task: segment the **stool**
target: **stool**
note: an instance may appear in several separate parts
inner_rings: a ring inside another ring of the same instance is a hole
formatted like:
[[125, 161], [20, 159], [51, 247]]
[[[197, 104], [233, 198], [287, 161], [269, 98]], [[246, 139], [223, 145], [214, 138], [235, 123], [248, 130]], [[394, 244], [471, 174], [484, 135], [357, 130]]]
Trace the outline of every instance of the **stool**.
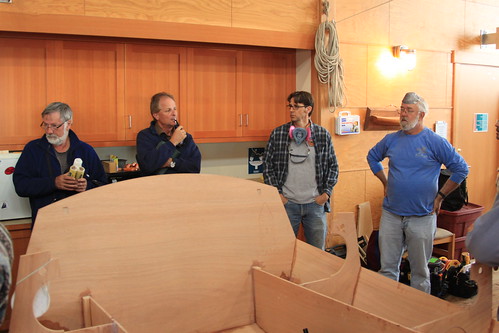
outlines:
[[[454, 259], [455, 247], [455, 234], [445, 229], [437, 227], [436, 233], [434, 239], [433, 246], [433, 252], [440, 256], [444, 256], [451, 260]], [[447, 249], [442, 248], [438, 247], [435, 247], [435, 245], [439, 245], [441, 244], [447, 244]]]

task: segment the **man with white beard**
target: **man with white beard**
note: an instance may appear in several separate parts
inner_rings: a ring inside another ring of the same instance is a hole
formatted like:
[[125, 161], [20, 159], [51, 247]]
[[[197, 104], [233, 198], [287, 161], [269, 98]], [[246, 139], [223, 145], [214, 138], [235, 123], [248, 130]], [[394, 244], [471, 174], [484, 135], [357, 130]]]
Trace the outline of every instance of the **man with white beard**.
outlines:
[[[468, 165], [448, 141], [424, 126], [423, 121], [429, 110], [428, 105], [424, 99], [413, 92], [409, 92], [403, 98], [399, 112], [401, 130], [387, 135], [368, 152], [367, 159], [371, 170], [384, 186], [384, 196], [379, 234], [380, 257], [381, 267], [379, 273], [398, 282], [402, 255], [407, 249], [411, 272], [411, 286], [427, 293], [431, 291], [428, 262], [432, 254], [434, 235], [436, 231], [436, 218], [443, 200], [451, 192], [465, 179], [468, 173]], [[438, 180], [442, 164], [453, 173], [439, 191]], [[389, 157], [389, 170], [387, 178], [381, 161]]]
[[[80, 140], [71, 129], [73, 112], [67, 104], [59, 102], [53, 102], [46, 107], [42, 113], [42, 122], [39, 126], [46, 132], [41, 138], [29, 142], [24, 148], [15, 168], [13, 180], [17, 194], [22, 197], [29, 197], [32, 213], [33, 228], [38, 209], [56, 201], [103, 184], [107, 184], [107, 178], [101, 162], [95, 150], [88, 144]], [[82, 178], [76, 179], [68, 175], [69, 168], [73, 165], [75, 158], [80, 158], [83, 162], [82, 166], [86, 169]]]

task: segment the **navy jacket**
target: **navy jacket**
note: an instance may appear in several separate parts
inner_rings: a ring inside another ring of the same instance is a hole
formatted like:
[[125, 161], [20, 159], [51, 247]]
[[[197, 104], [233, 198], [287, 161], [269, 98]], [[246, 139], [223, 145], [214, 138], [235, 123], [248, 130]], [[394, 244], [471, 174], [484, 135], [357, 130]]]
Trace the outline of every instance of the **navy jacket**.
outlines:
[[[137, 161], [143, 175], [147, 175], [167, 173], [199, 173], [201, 166], [201, 154], [191, 135], [187, 133], [187, 136], [181, 144], [175, 147], [164, 135], [159, 135], [155, 128], [156, 121], [152, 121], [150, 127], [139, 132], [137, 136]], [[175, 163], [175, 168], [160, 168], [171, 156]]]
[[[32, 213], [32, 219], [34, 224], [38, 209], [39, 209], [51, 203], [78, 193], [75, 191], [66, 191], [57, 189], [55, 185], [55, 178], [62, 174], [60, 165], [53, 147], [43, 134], [42, 138], [29, 142], [25, 147], [16, 165], [13, 177], [14, 186], [18, 195], [22, 197], [29, 197]], [[85, 169], [85, 177], [87, 180], [87, 190], [103, 184], [108, 184], [107, 177], [100, 160], [94, 149], [86, 143], [80, 140], [71, 129], [69, 133], [70, 147], [67, 153], [67, 158], [68, 166], [72, 165], [75, 158], [81, 158]]]

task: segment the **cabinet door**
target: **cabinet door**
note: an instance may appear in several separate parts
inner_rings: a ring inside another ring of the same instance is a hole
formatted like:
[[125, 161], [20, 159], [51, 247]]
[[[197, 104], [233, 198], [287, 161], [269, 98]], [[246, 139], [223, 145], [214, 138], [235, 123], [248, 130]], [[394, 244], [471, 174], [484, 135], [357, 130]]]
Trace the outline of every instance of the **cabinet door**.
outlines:
[[179, 110], [179, 121], [181, 124], [186, 117], [183, 111], [184, 105], [183, 97], [185, 93], [180, 91], [182, 86], [185, 86], [185, 71], [180, 68], [185, 66], [186, 56], [185, 48], [158, 46], [160, 45], [150, 45], [128, 44], [126, 48], [125, 106], [126, 122], [126, 140], [136, 140], [136, 136], [139, 131], [149, 126], [152, 117], [150, 113], [150, 101], [152, 96], [159, 92], [166, 92], [171, 94], [175, 97], [178, 110]]
[[61, 101], [69, 104], [73, 111], [73, 124], [72, 128], [83, 141], [100, 142], [124, 140], [125, 125], [124, 108], [124, 48], [123, 44], [74, 41], [54, 41], [50, 49], [48, 72], [48, 96], [49, 102], [56, 101]]
[[46, 44], [44, 40], [0, 38], [0, 113], [2, 117], [0, 124], [0, 149], [20, 149], [29, 141], [42, 136], [43, 132], [39, 127], [42, 112], [47, 103], [46, 96]]
[[[239, 81], [241, 77], [238, 70], [240, 66], [241, 52], [233, 50], [219, 50], [190, 48], [187, 54], [187, 92], [187, 119], [186, 128], [195, 138], [235, 138], [242, 134], [241, 104], [239, 99], [241, 86]], [[186, 111], [179, 110], [181, 114]]]
[[285, 106], [287, 96], [295, 90], [295, 52], [271, 52], [249, 51], [243, 53], [242, 69], [243, 119], [243, 136], [269, 137], [271, 131], [276, 127], [288, 121], [289, 121], [289, 114]]

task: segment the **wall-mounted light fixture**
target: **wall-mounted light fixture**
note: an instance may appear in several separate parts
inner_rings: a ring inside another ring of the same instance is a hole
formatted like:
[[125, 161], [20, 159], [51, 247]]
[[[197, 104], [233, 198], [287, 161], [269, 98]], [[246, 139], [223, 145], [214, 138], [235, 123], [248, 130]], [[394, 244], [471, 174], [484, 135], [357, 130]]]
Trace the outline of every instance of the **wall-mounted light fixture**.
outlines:
[[412, 70], [415, 68], [416, 64], [416, 50], [414, 49], [410, 49], [406, 46], [403, 45], [393, 46], [393, 56], [396, 58], [400, 59], [400, 60], [404, 67], [408, 70]]
[[496, 45], [496, 49], [499, 49], [499, 27], [497, 27], [495, 33], [488, 33], [484, 30], [480, 30], [480, 36], [481, 48], [485, 48], [486, 46], [487, 45], [494, 44]]

